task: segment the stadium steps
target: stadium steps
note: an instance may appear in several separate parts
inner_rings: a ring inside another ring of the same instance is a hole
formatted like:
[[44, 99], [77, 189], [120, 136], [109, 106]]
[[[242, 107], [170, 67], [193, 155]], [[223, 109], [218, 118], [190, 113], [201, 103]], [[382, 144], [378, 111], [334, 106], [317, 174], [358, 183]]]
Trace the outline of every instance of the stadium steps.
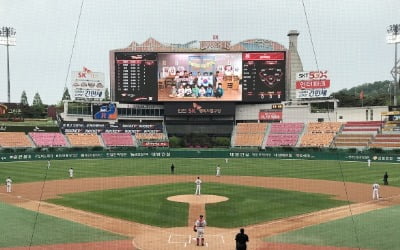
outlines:
[[64, 134], [60, 132], [62, 136], [63, 136], [66, 143], [66, 147], [71, 147], [71, 144], [69, 140], [68, 141], [68, 137]]
[[102, 147], [105, 148], [107, 147], [104, 141], [103, 140], [102, 136], [101, 135], [97, 135], [99, 139], [99, 141]]
[[233, 128], [231, 135], [231, 147], [234, 147], [235, 143], [236, 131], [236, 124]]
[[301, 133], [299, 134], [297, 143], [296, 143], [295, 147], [300, 147], [301, 139], [306, 132], [307, 128], [306, 130], [307, 125], [305, 123], [304, 125]]
[[33, 148], [36, 148], [37, 146], [32, 138], [27, 134], [26, 135], [26, 136], [30, 142]]
[[67, 143], [68, 147], [72, 147], [72, 144], [69, 139], [67, 135], [65, 134], [62, 135], [64, 136]]
[[272, 127], [268, 122], [266, 129], [262, 144], [261, 149], [265, 149], [266, 147], [267, 140], [270, 133], [271, 127]]

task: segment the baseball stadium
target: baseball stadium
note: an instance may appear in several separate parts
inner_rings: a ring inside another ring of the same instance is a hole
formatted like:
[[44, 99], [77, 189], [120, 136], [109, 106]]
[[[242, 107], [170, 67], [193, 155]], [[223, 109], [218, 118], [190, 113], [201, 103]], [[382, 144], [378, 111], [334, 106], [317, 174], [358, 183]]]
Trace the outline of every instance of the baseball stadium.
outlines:
[[105, 94], [107, 88], [104, 73], [85, 67], [71, 72], [71, 98], [65, 98], [59, 107], [48, 107], [44, 118], [34, 119], [22, 116], [24, 106], [20, 103], [3, 102], [0, 107], [0, 176], [6, 183], [0, 190], [0, 249], [8, 250], [93, 249], [145, 250], [206, 249], [214, 250], [243, 249], [235, 240], [242, 227], [248, 236], [247, 249], [263, 250], [333, 250], [372, 249], [387, 250], [400, 249], [400, 240], [396, 234], [400, 220], [400, 105], [341, 107], [340, 100], [329, 94], [330, 72], [324, 69], [304, 69], [297, 45], [302, 42], [299, 30], [288, 30], [286, 41], [278, 42], [259, 38], [245, 39], [236, 43], [213, 36], [211, 40], [196, 40], [179, 43], [163, 42], [151, 37], [142, 42], [132, 41], [127, 47], [105, 50], [109, 57], [109, 99]]

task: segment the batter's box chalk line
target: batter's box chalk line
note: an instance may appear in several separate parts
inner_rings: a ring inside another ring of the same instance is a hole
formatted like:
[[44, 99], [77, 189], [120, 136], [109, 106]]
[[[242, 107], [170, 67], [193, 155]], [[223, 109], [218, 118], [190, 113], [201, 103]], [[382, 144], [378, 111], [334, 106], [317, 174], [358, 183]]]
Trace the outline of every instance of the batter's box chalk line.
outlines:
[[[188, 235], [174, 234], [170, 234], [168, 239], [168, 243], [171, 244], [181, 244], [185, 247], [193, 242], [196, 242], [196, 236]], [[207, 238], [210, 239], [210, 242], [220, 243], [225, 244], [224, 237], [221, 235], [205, 235], [205, 239], [207, 240]], [[208, 241], [206, 241], [205, 244], [206, 247], [210, 246], [209, 245]], [[213, 238], [212, 240], [209, 238]]]

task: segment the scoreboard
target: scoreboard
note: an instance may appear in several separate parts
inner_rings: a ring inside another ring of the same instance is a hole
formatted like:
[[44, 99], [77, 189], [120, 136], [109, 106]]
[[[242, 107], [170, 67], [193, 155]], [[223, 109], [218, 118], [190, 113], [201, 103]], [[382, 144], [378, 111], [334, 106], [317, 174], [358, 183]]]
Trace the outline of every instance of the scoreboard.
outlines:
[[243, 53], [243, 100], [250, 102], [265, 102], [274, 103], [282, 101], [285, 95], [285, 52], [265, 52], [263, 53]]
[[157, 88], [153, 86], [157, 81], [157, 60], [156, 62], [157, 54], [155, 53], [128, 53], [120, 52], [115, 54], [115, 77], [116, 79], [115, 96], [118, 101], [125, 102], [149, 102], [156, 101], [157, 93]]
[[[113, 69], [115, 73], [111, 85], [115, 102], [132, 103], [181, 102], [202, 101], [248, 103], [277, 103], [285, 100], [286, 69], [286, 51], [268, 51], [256, 52], [195, 52], [191, 53], [187, 52], [178, 53], [166, 52], [114, 52]], [[197, 97], [184, 95], [179, 96], [179, 88], [193, 88], [196, 84], [201, 88], [210, 86], [215, 91], [220, 84], [223, 89], [223, 95], [218, 98], [214, 95]]]

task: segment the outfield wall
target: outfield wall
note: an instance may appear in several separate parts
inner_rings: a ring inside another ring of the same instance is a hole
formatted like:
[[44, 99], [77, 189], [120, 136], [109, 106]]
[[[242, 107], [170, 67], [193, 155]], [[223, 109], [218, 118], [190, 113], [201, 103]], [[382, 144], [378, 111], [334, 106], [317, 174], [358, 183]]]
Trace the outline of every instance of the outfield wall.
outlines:
[[385, 162], [400, 163], [400, 154], [361, 152], [357, 153], [327, 152], [313, 151], [313, 150], [297, 152], [291, 151], [275, 151], [271, 152], [267, 151], [250, 152], [246, 151], [212, 150], [157, 150], [153, 151], [149, 150], [138, 151], [79, 151], [73, 152], [69, 151], [63, 152], [30, 152], [0, 153], [0, 162], [22, 161], [45, 160], [87, 159], [118, 158], [207, 158], [257, 158], [280, 159], [328, 160], [351, 161], [366, 161], [370, 158], [372, 162]]

